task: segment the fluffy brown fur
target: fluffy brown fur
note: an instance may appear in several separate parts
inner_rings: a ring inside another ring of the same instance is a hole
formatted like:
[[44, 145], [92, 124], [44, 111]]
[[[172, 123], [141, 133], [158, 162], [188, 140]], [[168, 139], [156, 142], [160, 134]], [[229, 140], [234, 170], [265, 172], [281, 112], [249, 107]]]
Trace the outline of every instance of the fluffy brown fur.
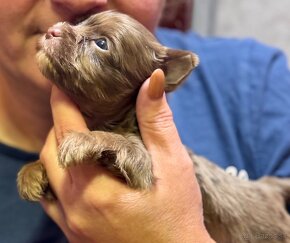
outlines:
[[[149, 189], [154, 182], [151, 159], [142, 142], [139, 133], [135, 115], [135, 102], [138, 91], [143, 81], [157, 68], [163, 69], [166, 77], [166, 91], [172, 91], [180, 84], [198, 63], [198, 57], [190, 52], [170, 49], [159, 44], [151, 33], [136, 21], [126, 15], [115, 12], [103, 12], [93, 16], [75, 26], [65, 23], [60, 23], [53, 27], [40, 42], [38, 56], [38, 60], [41, 71], [78, 104], [90, 128], [94, 131], [87, 133], [70, 132], [64, 139], [59, 149], [59, 165], [65, 168], [89, 161], [106, 167], [117, 176], [126, 181], [129, 186], [138, 189]], [[196, 169], [196, 174], [203, 196], [205, 223], [210, 234], [217, 242], [226, 243], [253, 242], [290, 242], [290, 218], [285, 208], [286, 200], [290, 199], [290, 180], [267, 177], [257, 181], [243, 181], [227, 174], [215, 165], [203, 158], [189, 152]], [[38, 161], [24, 166], [18, 176], [18, 186], [21, 197], [28, 200], [37, 201], [42, 197], [53, 199], [53, 194], [50, 190], [47, 177], [42, 162]], [[61, 31], [58, 33], [53, 31], [56, 29]]]

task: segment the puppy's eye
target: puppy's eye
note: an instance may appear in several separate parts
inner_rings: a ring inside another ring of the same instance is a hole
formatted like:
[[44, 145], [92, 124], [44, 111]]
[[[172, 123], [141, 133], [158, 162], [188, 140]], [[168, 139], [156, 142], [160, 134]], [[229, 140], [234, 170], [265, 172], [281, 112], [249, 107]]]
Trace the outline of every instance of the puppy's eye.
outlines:
[[108, 46], [107, 41], [105, 38], [102, 38], [94, 40], [95, 44], [101, 49], [104, 50], [108, 50]]

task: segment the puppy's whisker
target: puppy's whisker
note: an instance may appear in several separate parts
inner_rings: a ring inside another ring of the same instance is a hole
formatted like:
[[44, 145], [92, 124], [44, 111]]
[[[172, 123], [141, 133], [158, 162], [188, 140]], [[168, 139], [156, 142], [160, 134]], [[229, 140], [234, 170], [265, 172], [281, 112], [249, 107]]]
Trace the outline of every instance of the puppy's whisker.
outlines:
[[85, 36], [81, 35], [81, 37], [79, 41], [76, 43], [79, 44], [84, 43], [90, 40], [91, 39]]

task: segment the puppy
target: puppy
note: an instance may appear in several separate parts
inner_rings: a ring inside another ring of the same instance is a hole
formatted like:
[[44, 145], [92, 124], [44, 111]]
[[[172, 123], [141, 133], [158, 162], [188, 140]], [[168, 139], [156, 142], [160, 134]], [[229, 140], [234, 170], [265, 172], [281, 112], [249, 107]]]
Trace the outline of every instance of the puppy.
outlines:
[[[45, 36], [40, 40], [37, 58], [41, 72], [69, 96], [79, 107], [86, 120], [91, 132], [83, 133], [72, 132], [67, 134], [59, 148], [59, 165], [64, 168], [84, 163], [95, 163], [105, 167], [132, 187], [141, 190], [150, 189], [154, 181], [151, 159], [141, 140], [135, 114], [135, 102], [140, 87], [155, 69], [160, 68], [164, 71], [166, 80], [165, 91], [170, 92], [177, 88], [198, 64], [198, 57], [191, 52], [171, 49], [163, 46], [157, 42], [153, 35], [140, 24], [128, 16], [117, 12], [107, 11], [92, 16], [77, 25], [72, 25], [66, 22], [57, 24], [50, 28]], [[285, 208], [286, 200], [290, 199], [290, 180], [266, 177], [258, 181], [243, 181], [227, 174], [221, 169], [204, 158], [196, 155], [189, 151], [196, 170], [196, 175], [202, 192], [205, 221], [206, 226], [213, 239], [222, 243], [257, 242], [290, 242], [290, 218]], [[18, 175], [18, 188], [21, 197], [31, 201], [38, 201], [42, 196], [52, 200], [54, 196], [49, 186], [45, 170], [40, 161], [24, 165]]]

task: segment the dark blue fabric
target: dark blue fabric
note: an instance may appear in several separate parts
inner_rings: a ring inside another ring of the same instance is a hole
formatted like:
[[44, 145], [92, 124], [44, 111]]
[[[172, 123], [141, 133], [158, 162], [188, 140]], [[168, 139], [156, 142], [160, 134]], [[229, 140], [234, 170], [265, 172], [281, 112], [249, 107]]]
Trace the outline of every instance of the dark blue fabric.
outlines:
[[158, 39], [165, 45], [173, 48], [190, 50], [198, 54], [200, 59], [200, 65], [178, 90], [168, 95], [168, 99], [174, 114], [175, 120], [183, 142], [197, 153], [205, 156], [222, 167], [234, 166], [239, 170], [246, 170], [250, 178], [255, 179], [265, 175], [290, 176], [290, 74], [285, 56], [278, 50], [261, 44], [249, 39], [242, 40], [217, 38], [203, 38], [191, 32], [187, 33], [173, 32], [172, 30], [160, 29], [157, 33]]
[[[183, 142], [197, 153], [203, 155], [223, 167], [234, 166], [239, 170], [244, 169], [248, 172], [250, 178], [255, 179], [264, 175], [290, 176], [290, 135], [288, 131], [290, 127], [290, 76], [285, 57], [277, 50], [260, 44], [252, 40], [233, 40], [217, 38], [205, 39], [198, 36], [193, 33], [183, 33], [159, 29], [157, 33], [159, 40], [165, 45], [175, 48], [192, 50], [199, 55], [201, 64], [178, 90], [168, 95], [169, 102], [174, 112], [175, 120]], [[38, 155], [28, 153], [0, 144], [0, 243], [54, 243], [65, 242], [65, 239], [60, 231], [46, 215], [38, 204], [25, 202], [19, 199], [16, 187], [16, 175], [20, 167], [28, 161], [36, 160]]]
[[62, 233], [54, 223], [47, 217], [38, 203], [32, 203], [21, 200], [18, 195], [16, 184], [16, 175], [22, 165], [28, 161], [33, 161], [37, 159], [39, 155], [24, 152], [2, 144], [0, 144], [0, 224], [0, 243], [60, 243], [67, 242]]

